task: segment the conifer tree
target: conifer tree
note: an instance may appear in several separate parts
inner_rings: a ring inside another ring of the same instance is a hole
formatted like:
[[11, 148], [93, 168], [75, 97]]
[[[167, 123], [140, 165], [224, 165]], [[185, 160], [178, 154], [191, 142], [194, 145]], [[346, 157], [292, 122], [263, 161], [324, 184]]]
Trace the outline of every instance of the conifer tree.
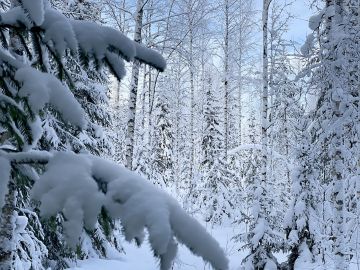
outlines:
[[358, 50], [359, 46], [359, 35], [357, 31], [359, 15], [357, 7], [352, 6], [351, 1], [333, 0], [335, 1], [322, 1], [324, 9], [309, 19], [309, 26], [314, 32], [308, 38], [302, 49], [302, 53], [310, 58], [308, 67], [303, 71], [304, 76], [309, 74], [311, 87], [318, 97], [315, 109], [312, 112], [312, 120], [309, 124], [309, 129], [311, 136], [311, 146], [309, 155], [313, 159], [312, 166], [314, 171], [323, 190], [322, 198], [324, 207], [320, 208], [324, 224], [322, 228], [323, 236], [321, 240], [320, 259], [329, 263], [328, 252], [333, 253], [333, 261], [335, 269], [349, 269], [349, 241], [346, 224], [349, 216], [349, 210], [346, 206], [346, 201], [349, 179], [357, 175], [356, 169], [358, 162], [358, 155], [354, 154], [360, 148], [351, 142], [358, 141], [357, 123], [359, 118], [359, 105], [357, 101], [359, 85], [357, 64], [359, 60]]
[[247, 136], [243, 136], [243, 142], [246, 146], [242, 149], [242, 153], [243, 161], [241, 165], [240, 172], [242, 177], [241, 182], [240, 193], [237, 198], [239, 202], [235, 205], [239, 208], [235, 219], [237, 224], [245, 224], [245, 234], [235, 235], [235, 240], [238, 241], [247, 243], [249, 239], [249, 229], [252, 229], [253, 224], [252, 223], [252, 206], [254, 202], [254, 191], [259, 172], [260, 164], [261, 152], [259, 151], [259, 147], [257, 147], [259, 134], [258, 133], [259, 128], [256, 124], [256, 114], [254, 110], [251, 110], [249, 114], [250, 115], [246, 122], [248, 122], [248, 129]]
[[222, 131], [222, 127], [219, 112], [219, 102], [215, 96], [211, 77], [209, 77], [207, 82], [206, 101], [204, 111], [205, 125], [204, 135], [202, 141], [203, 161], [202, 159], [201, 168], [202, 174], [199, 185], [200, 189], [195, 196], [198, 196], [205, 211], [205, 220], [214, 224], [221, 224], [224, 219], [230, 217], [233, 205], [231, 204], [230, 190], [234, 175], [227, 169], [224, 140], [224, 135]]
[[[46, 2], [38, 1], [33, 2], [24, 0], [20, 2], [13, 2], [10, 10], [1, 13], [1, 33], [2, 37], [1, 62], [2, 73], [1, 84], [1, 150], [3, 154], [12, 152], [19, 153], [34, 150], [56, 150], [80, 152], [100, 153], [103, 145], [101, 125], [109, 119], [105, 110], [98, 107], [106, 101], [106, 94], [100, 83], [102, 76], [101, 69], [107, 68], [120, 80], [125, 73], [121, 57], [129, 60], [135, 57], [144, 62], [149, 55], [146, 48], [134, 46], [121, 34], [87, 21], [69, 20]], [[64, 216], [60, 215], [47, 221], [40, 221], [37, 206], [30, 201], [30, 189], [44, 168], [40, 164], [33, 166], [25, 164], [11, 164], [10, 181], [2, 183], [2, 191], [5, 197], [4, 202], [1, 206], [0, 239], [1, 269], [15, 268], [18, 263], [30, 263], [36, 270], [47, 266], [63, 268], [66, 264], [64, 258], [77, 256], [81, 258], [92, 245], [102, 254], [106, 252], [98, 241], [96, 236], [89, 238], [85, 235], [77, 254], [67, 248], [63, 242], [64, 236], [60, 224], [64, 222]], [[98, 36], [101, 40], [95, 40], [88, 34], [89, 30], [103, 34]], [[59, 25], [63, 30], [62, 35], [57, 34]], [[2, 160], [1, 167], [8, 166], [6, 160]], [[36, 83], [36, 92], [30, 92]], [[99, 219], [100, 225], [103, 220], [103, 216]], [[104, 226], [101, 234], [105, 233]], [[0, 180], [5, 181], [5, 176]]]
[[167, 98], [161, 93], [159, 92], [155, 107], [155, 120], [153, 141], [153, 155], [151, 159], [152, 161], [152, 175], [151, 179], [161, 186], [165, 186], [164, 187], [172, 185], [174, 181], [173, 162], [173, 135], [172, 126], [170, 122], [170, 112]]
[[319, 183], [317, 179], [317, 176], [312, 167], [313, 161], [310, 152], [310, 139], [306, 129], [307, 121], [303, 121], [299, 128], [302, 133], [302, 137], [298, 144], [297, 159], [299, 163], [292, 173], [293, 176], [292, 193], [293, 198], [285, 219], [284, 225], [290, 249], [290, 253], [287, 264], [286, 269], [301, 269], [305, 265], [313, 263], [315, 261], [317, 238], [319, 225], [315, 217], [317, 216], [317, 206], [319, 201], [319, 197], [317, 192]]
[[274, 207], [269, 213], [269, 218], [272, 228], [278, 228], [279, 232], [283, 231], [284, 209], [287, 209], [290, 202], [290, 192], [291, 180], [290, 174], [295, 158], [293, 151], [298, 141], [298, 130], [296, 123], [304, 115], [301, 102], [302, 97], [301, 88], [301, 81], [294, 80], [296, 73], [294, 65], [292, 64], [293, 58], [289, 53], [293, 46], [291, 41], [286, 40], [285, 36], [287, 32], [292, 15], [290, 13], [291, 4], [273, 0], [270, 10], [269, 20], [269, 108], [268, 123], [269, 127], [267, 131], [268, 135], [269, 156], [268, 163], [268, 178], [267, 182], [268, 188], [272, 193], [269, 197], [270, 201], [269, 205], [278, 205], [282, 207]]

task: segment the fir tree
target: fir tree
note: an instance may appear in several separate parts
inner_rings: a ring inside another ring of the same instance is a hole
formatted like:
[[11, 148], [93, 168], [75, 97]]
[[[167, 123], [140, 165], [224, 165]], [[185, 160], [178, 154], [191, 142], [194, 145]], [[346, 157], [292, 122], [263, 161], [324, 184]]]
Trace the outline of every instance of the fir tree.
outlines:
[[158, 181], [157, 184], [164, 187], [172, 185], [174, 181], [173, 162], [173, 143], [172, 126], [170, 122], [170, 112], [169, 108], [168, 101], [165, 96], [160, 92], [156, 102], [155, 111], [155, 120], [153, 142], [153, 155], [151, 159], [152, 161], [152, 175], [151, 179], [154, 181]]
[[[1, 14], [1, 31], [3, 48], [1, 52], [2, 77], [1, 82], [1, 150], [5, 153], [11, 152], [18, 153], [34, 150], [58, 150], [80, 152], [86, 151], [98, 154], [102, 151], [101, 125], [109, 119], [106, 112], [97, 106], [106, 100], [104, 89], [99, 87], [102, 68], [108, 68], [120, 80], [125, 73], [120, 55], [128, 60], [134, 58], [137, 49], [139, 61], [146, 61], [146, 48], [132, 46], [130, 41], [115, 31], [110, 38], [111, 30], [89, 22], [68, 19], [59, 12], [51, 8], [47, 2], [38, 1], [34, 7], [25, 0], [21, 2], [13, 2], [12, 8]], [[84, 256], [85, 247], [79, 247], [81, 252], [76, 254], [65, 247], [63, 232], [60, 225], [65, 220], [62, 215], [44, 222], [39, 220], [37, 207], [30, 202], [29, 195], [33, 184], [43, 170], [42, 165], [11, 164], [10, 182], [3, 184], [6, 197], [2, 210], [0, 229], [1, 241], [1, 264], [3, 269], [13, 268], [20, 261], [31, 263], [34, 268], [41, 269], [47, 265], [54, 267], [63, 267], [67, 264], [62, 259], [67, 257]], [[103, 33], [101, 44], [85, 33], [90, 29]], [[38, 91], [36, 97], [30, 90], [36, 82]], [[59, 24], [63, 31], [62, 35], [57, 35]], [[97, 235], [90, 240], [95, 247]], [[86, 85], [85, 81], [89, 80], [90, 75], [92, 84]], [[121, 43], [115, 42], [111, 38], [120, 39]], [[103, 215], [98, 222], [103, 225]], [[6, 161], [2, 161], [2, 166], [7, 166]], [[145, 54], [140, 56], [141, 49]], [[14, 243], [8, 246], [6, 242]], [[98, 250], [104, 254], [105, 250]], [[64, 107], [67, 101], [68, 108]]]
[[324, 206], [320, 210], [325, 224], [322, 228], [324, 238], [318, 241], [321, 247], [320, 254], [324, 262], [328, 262], [326, 252], [332, 252], [334, 256], [334, 264], [336, 269], [347, 269], [349, 265], [349, 239], [346, 232], [347, 228], [346, 224], [349, 219], [349, 210], [346, 206], [346, 192], [348, 188], [349, 179], [357, 175], [356, 170], [359, 158], [355, 158], [358, 147], [351, 142], [358, 141], [357, 123], [359, 119], [359, 105], [357, 101], [359, 84], [357, 67], [359, 60], [358, 50], [359, 46], [359, 35], [357, 31], [359, 15], [357, 9], [353, 7], [349, 1], [333, 1], [324, 1], [324, 9], [310, 19], [309, 27], [315, 32], [308, 37], [306, 44], [302, 47], [302, 52], [310, 58], [309, 64], [303, 73], [310, 76], [312, 89], [318, 97], [316, 106], [312, 113], [313, 118], [309, 126], [311, 137], [311, 149], [309, 154], [313, 160], [312, 166], [324, 191], [322, 196]]
[[208, 79], [206, 95], [206, 101], [204, 110], [205, 126], [204, 134], [202, 142], [203, 159], [201, 165], [202, 176], [200, 180], [200, 190], [194, 195], [200, 199], [205, 211], [205, 220], [214, 224], [221, 224], [225, 218], [230, 218], [231, 212], [233, 206], [231, 202], [230, 194], [230, 190], [234, 175], [227, 169], [227, 164], [225, 159], [224, 140], [224, 133], [223, 135], [219, 114], [220, 109], [218, 104], [219, 104], [213, 92], [213, 86], [210, 76]]
[[307, 134], [306, 127], [307, 122], [303, 120], [303, 124], [299, 126], [299, 130], [303, 133], [302, 138], [299, 142], [297, 157], [299, 164], [293, 172], [292, 196], [294, 197], [290, 205], [284, 224], [289, 247], [291, 252], [285, 269], [301, 269], [305, 264], [310, 264], [315, 261], [316, 247], [316, 235], [320, 233], [318, 230], [319, 225], [315, 217], [317, 216], [317, 207], [319, 200], [317, 193], [319, 183], [312, 167], [313, 161], [310, 152], [310, 141], [309, 134]]

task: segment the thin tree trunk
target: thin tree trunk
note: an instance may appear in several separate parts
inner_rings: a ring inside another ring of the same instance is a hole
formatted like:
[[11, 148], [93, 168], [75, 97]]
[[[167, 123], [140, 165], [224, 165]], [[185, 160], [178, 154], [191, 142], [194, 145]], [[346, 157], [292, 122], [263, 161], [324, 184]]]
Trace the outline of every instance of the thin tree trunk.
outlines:
[[194, 153], [195, 138], [194, 133], [194, 124], [195, 106], [195, 102], [194, 98], [195, 92], [194, 78], [194, 74], [193, 51], [193, 37], [192, 26], [190, 26], [190, 34], [189, 32], [190, 40], [190, 60], [189, 58], [190, 64], [190, 91], [191, 99], [190, 106], [191, 104], [190, 129], [191, 134], [190, 137], [190, 144], [191, 142], [190, 151], [190, 177], [191, 185], [190, 190], [192, 190], [192, 184], [194, 173], [194, 164], [195, 160]]
[[118, 79], [116, 91], [115, 105], [116, 107], [119, 106], [120, 98], [121, 80], [120, 82]]
[[224, 107], [225, 121], [225, 134], [224, 138], [225, 142], [225, 147], [224, 151], [225, 157], [225, 164], [227, 164], [228, 151], [229, 145], [229, 86], [228, 82], [229, 72], [229, 1], [225, 0], [225, 27], [224, 48], [224, 85], [225, 103]]
[[240, 146], [242, 143], [242, 50], [240, 47], [240, 51], [239, 68], [239, 74], [238, 93], [238, 118], [239, 116], [238, 125], [238, 145]]
[[0, 270], [9, 270], [13, 269], [12, 264], [13, 266], [13, 257], [15, 250], [15, 245], [13, 242], [13, 236], [15, 228], [15, 219], [14, 221], [15, 216], [16, 196], [16, 192], [14, 184], [11, 180], [8, 187], [9, 189], [7, 194], [5, 197], [5, 204], [1, 210], [0, 223]]
[[[140, 66], [140, 62], [135, 59], [133, 63], [132, 70], [130, 90], [129, 105], [129, 113], [127, 125], [126, 144], [126, 166], [128, 169], [132, 169], [132, 165], [134, 148], [134, 142], [135, 124], [136, 112], [137, 96], [139, 77]], [[144, 3], [143, 0], [138, 0], [137, 5], [136, 21], [134, 39], [135, 42], [140, 43], [142, 38], [141, 36], [143, 15], [143, 8]]]
[[267, 132], [268, 126], [268, 89], [269, 85], [268, 76], [268, 16], [269, 8], [271, 0], [263, 0], [263, 12], [262, 16], [263, 30], [263, 78], [262, 101], [262, 155], [261, 172], [261, 176], [262, 188], [265, 188], [265, 184], [267, 180], [267, 174], [268, 152], [268, 136]]

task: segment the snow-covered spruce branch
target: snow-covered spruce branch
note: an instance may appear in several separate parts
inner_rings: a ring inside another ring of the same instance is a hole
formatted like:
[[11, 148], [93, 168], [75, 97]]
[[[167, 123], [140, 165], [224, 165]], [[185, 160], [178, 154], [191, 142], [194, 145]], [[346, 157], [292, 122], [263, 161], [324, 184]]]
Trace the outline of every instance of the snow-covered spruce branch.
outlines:
[[141, 244], [144, 238], [144, 230], [147, 229], [151, 246], [156, 256], [160, 258], [161, 269], [169, 269], [177, 252], [176, 240], [185, 245], [195, 254], [201, 257], [212, 265], [214, 269], [223, 270], [228, 269], [228, 261], [223, 251], [219, 245], [204, 229], [195, 219], [191, 217], [181, 208], [177, 202], [164, 192], [158, 189], [135, 173], [128, 170], [124, 167], [95, 156], [68, 152], [56, 152], [36, 151], [17, 153], [8, 153], [1, 151], [0, 156], [12, 163], [40, 163], [47, 164], [45, 172], [36, 182], [32, 190], [33, 199], [40, 201], [40, 212], [43, 217], [51, 217], [62, 211], [66, 219], [63, 225], [67, 241], [70, 246], [75, 246], [82, 232], [82, 228], [93, 229], [103, 206], [113, 219], [120, 219], [124, 230], [126, 240], [130, 241], [134, 239]]
[[[241, 145], [229, 150], [228, 153], [230, 156], [235, 155], [243, 151], [253, 150], [254, 151], [261, 151], [261, 145], [259, 144], [243, 144]], [[286, 162], [287, 162], [289, 166], [292, 166], [292, 164], [288, 163], [286, 157], [275, 150], [271, 148], [269, 151], [272, 154], [273, 158], [282, 160]]]
[[100, 63], [105, 63], [119, 79], [123, 78], [125, 74], [124, 64], [122, 60], [131, 61], [135, 59], [152, 66], [160, 71], [164, 71], [166, 66], [164, 58], [158, 53], [139, 44], [134, 42], [118, 31], [108, 27], [99, 25], [92, 22], [80, 20], [72, 20], [67, 18], [60, 12], [50, 7], [47, 2], [40, 1], [22, 0], [22, 6], [15, 7], [5, 12], [0, 14], [0, 28], [10, 28], [20, 30], [27, 30], [42, 33], [41, 37], [43, 42], [50, 46], [49, 49], [60, 57], [64, 55], [65, 50], [69, 49], [76, 53], [80, 49], [81, 53], [85, 56], [96, 59]]
[[49, 161], [53, 156], [53, 154], [47, 151], [38, 151], [34, 150], [27, 152], [9, 152], [0, 150], [0, 157], [6, 158], [11, 164], [47, 164]]

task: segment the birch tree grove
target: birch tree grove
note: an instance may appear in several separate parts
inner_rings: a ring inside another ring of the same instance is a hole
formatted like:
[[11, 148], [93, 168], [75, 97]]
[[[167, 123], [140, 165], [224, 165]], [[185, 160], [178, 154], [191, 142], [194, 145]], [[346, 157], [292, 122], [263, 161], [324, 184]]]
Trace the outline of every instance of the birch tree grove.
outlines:
[[91, 269], [233, 270], [353, 270], [360, 269], [360, 2], [356, 0], [315, 0], [309, 1], [253, 0], [0, 0], [0, 270]]

